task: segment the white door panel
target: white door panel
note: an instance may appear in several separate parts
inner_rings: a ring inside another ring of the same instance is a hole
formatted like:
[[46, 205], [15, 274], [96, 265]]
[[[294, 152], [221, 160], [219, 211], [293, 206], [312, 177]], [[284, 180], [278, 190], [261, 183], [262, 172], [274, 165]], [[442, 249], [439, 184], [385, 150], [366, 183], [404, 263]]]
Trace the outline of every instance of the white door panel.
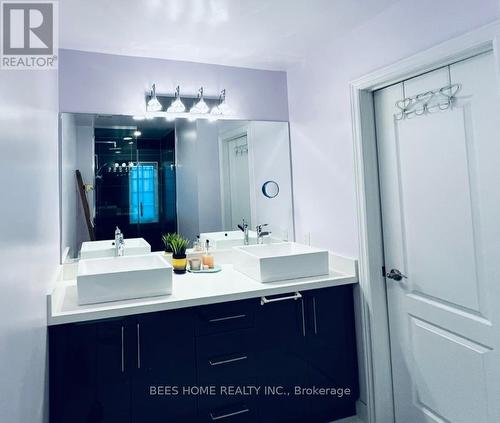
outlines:
[[[485, 54], [375, 92], [374, 96], [376, 119], [385, 261], [387, 269], [396, 268], [409, 277], [399, 282], [387, 278], [387, 284], [396, 422], [401, 423], [496, 423], [500, 422], [500, 173], [500, 99], [492, 54]], [[461, 88], [453, 108], [400, 120], [394, 118], [398, 110], [394, 104], [403, 98], [439, 88], [451, 82], [460, 84]]]
[[[425, 322], [417, 318], [409, 317], [410, 325], [411, 349], [414, 355], [414, 375], [417, 395], [421, 406], [436, 417], [446, 416], [447, 421], [459, 423], [487, 423], [487, 417], [484, 358], [489, 349], [434, 325]], [[457, 362], [461, 370], [457, 371]]]
[[[399, 147], [400, 185], [402, 214], [404, 218], [402, 232], [406, 261], [405, 270], [413, 276], [408, 282], [408, 288], [412, 291], [479, 312], [479, 299], [476, 273], [475, 248], [469, 178], [469, 168], [462, 110], [456, 109], [446, 112], [396, 121], [396, 139]], [[447, 251], [443, 255], [443, 246]]]

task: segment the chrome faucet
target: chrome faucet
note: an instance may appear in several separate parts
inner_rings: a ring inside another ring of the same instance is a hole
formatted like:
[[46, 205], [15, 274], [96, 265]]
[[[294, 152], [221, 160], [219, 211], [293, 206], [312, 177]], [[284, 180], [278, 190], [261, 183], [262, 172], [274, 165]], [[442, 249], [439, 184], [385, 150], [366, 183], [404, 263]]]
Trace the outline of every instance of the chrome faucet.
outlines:
[[249, 245], [249, 226], [245, 221], [243, 218], [242, 225], [238, 225], [238, 228], [244, 232], [244, 245]]
[[124, 237], [121, 231], [118, 227], [116, 227], [115, 232], [115, 255], [116, 257], [121, 256], [123, 256], [124, 252]]
[[267, 236], [271, 235], [271, 232], [269, 231], [263, 231], [263, 228], [269, 225], [267, 224], [259, 224], [261, 225], [257, 225], [256, 229], [257, 235], [257, 243], [259, 244], [263, 244], [264, 242], [264, 237]]

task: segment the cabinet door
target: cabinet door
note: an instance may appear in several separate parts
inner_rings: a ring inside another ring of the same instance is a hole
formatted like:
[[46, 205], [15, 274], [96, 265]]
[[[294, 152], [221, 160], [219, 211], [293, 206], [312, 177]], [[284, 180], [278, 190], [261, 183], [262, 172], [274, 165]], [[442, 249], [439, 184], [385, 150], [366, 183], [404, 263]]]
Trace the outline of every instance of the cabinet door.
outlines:
[[[346, 285], [307, 292], [304, 297], [307, 310], [307, 345], [308, 371], [308, 387], [327, 388], [337, 388], [337, 395], [324, 395], [314, 391], [309, 397], [311, 404], [312, 416], [320, 421], [327, 421], [348, 416], [355, 414], [355, 402], [358, 397], [358, 378], [353, 305], [352, 285]], [[349, 396], [345, 393], [349, 388]]]
[[96, 326], [92, 324], [73, 324], [49, 327], [49, 358], [50, 380], [50, 422], [55, 423], [87, 423], [98, 422], [101, 415], [101, 408], [95, 395], [96, 385]]
[[[186, 422], [195, 421], [196, 415], [196, 397], [188, 394], [183, 394], [183, 388], [196, 385], [196, 367], [193, 310], [185, 310], [146, 314], [130, 320], [134, 335], [134, 344], [132, 348], [134, 372], [132, 388], [133, 422], [137, 423]], [[168, 392], [168, 387], [178, 387], [177, 395], [174, 391]]]
[[[294, 396], [295, 386], [305, 386], [307, 382], [307, 363], [305, 357], [305, 337], [306, 333], [305, 304], [302, 298], [275, 301], [260, 306], [255, 314], [256, 328], [256, 341], [258, 345], [257, 360], [259, 383], [260, 387], [274, 390], [274, 392], [261, 393], [259, 400], [259, 422], [284, 422], [303, 421], [309, 415], [309, 410], [307, 398]], [[270, 301], [285, 297], [292, 297], [294, 293], [278, 297], [269, 297]]]
[[99, 418], [94, 422], [105, 423], [126, 423], [131, 421], [130, 416], [131, 409], [130, 394], [130, 382], [133, 369], [129, 354], [132, 334], [126, 319], [102, 321], [96, 324], [96, 396], [100, 407]]

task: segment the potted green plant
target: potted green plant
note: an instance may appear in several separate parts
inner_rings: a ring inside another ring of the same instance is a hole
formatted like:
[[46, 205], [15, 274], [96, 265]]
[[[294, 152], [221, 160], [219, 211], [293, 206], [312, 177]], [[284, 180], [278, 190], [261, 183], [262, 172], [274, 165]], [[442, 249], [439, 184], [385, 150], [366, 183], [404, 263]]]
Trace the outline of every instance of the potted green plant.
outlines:
[[172, 249], [170, 245], [171, 240], [177, 235], [174, 233], [166, 233], [162, 235], [162, 240], [164, 244], [165, 252], [166, 253], [172, 253]]
[[187, 261], [186, 252], [189, 244], [188, 240], [177, 234], [176, 234], [169, 241], [172, 252], [173, 253], [172, 264], [175, 273], [181, 274], [186, 272]]

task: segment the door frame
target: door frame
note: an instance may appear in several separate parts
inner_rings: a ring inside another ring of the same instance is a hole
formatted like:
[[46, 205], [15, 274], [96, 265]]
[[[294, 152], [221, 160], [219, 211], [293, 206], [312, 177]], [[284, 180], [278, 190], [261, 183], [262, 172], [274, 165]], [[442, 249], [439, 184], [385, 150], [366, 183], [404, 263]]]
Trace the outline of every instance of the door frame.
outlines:
[[361, 293], [360, 316], [364, 349], [363, 357], [367, 383], [367, 401], [366, 408], [361, 404], [359, 414], [368, 423], [389, 423], [395, 421], [387, 299], [385, 279], [381, 270], [384, 265], [377, 151], [373, 98], [373, 92], [378, 89], [488, 51], [493, 51], [496, 60], [499, 89], [500, 85], [500, 20], [498, 20], [421, 52], [350, 82], [351, 115], [354, 146], [359, 252], [359, 284]]

